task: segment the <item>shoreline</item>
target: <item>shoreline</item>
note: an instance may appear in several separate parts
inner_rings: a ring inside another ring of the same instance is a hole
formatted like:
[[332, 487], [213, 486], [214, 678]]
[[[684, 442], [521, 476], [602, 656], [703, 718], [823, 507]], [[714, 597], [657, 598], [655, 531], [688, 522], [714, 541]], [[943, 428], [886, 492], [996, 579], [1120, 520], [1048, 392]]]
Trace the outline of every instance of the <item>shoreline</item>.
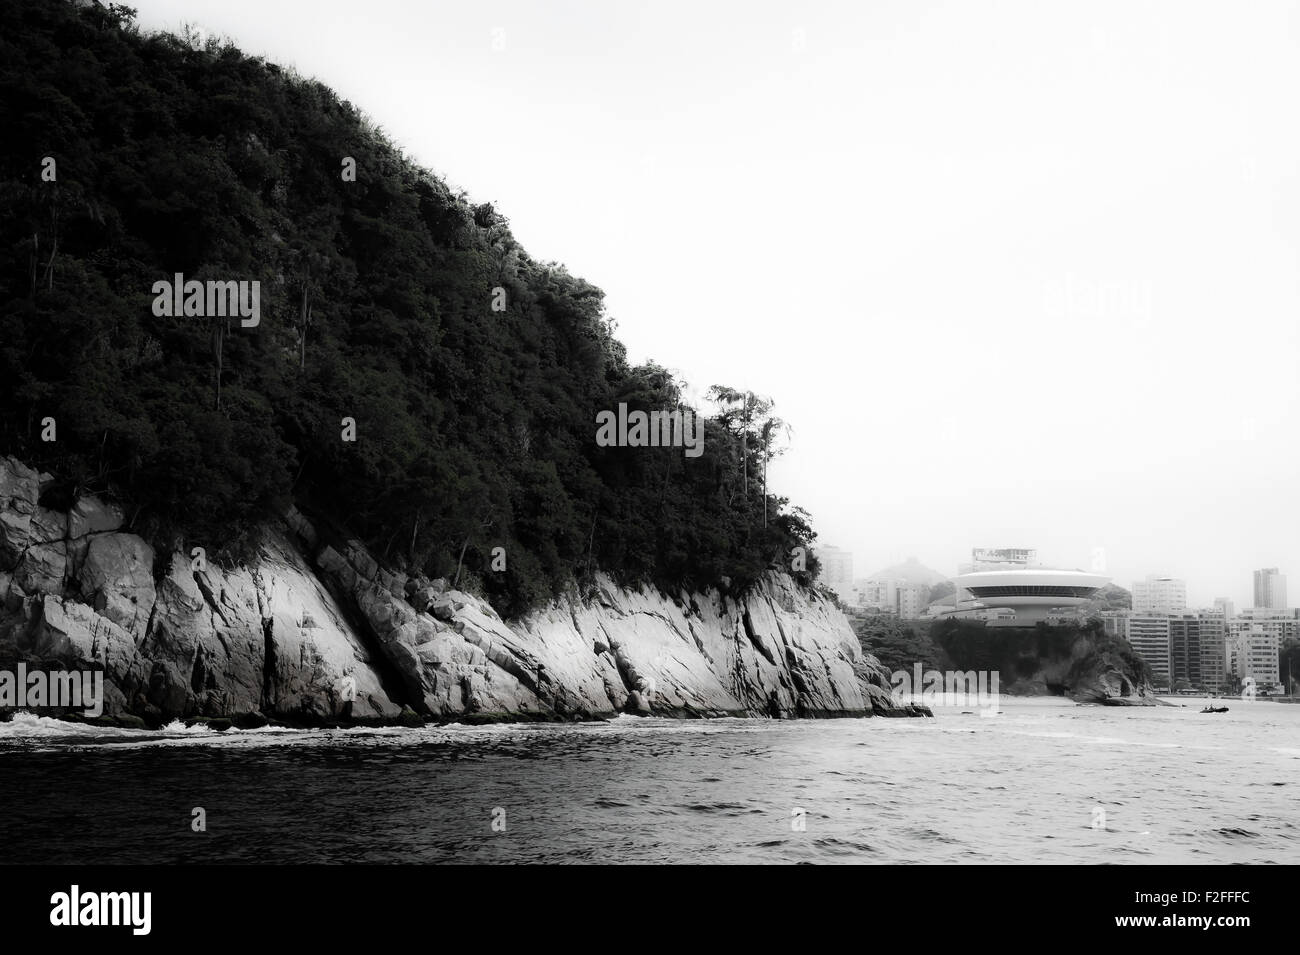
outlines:
[[423, 716], [410, 711], [395, 719], [376, 718], [300, 720], [266, 717], [259, 713], [242, 714], [231, 717], [176, 717], [163, 721], [150, 721], [131, 713], [91, 717], [69, 713], [41, 713], [23, 709], [0, 712], [0, 724], [10, 723], [20, 715], [92, 727], [160, 732], [178, 722], [186, 728], [203, 727], [219, 732], [268, 728], [304, 731], [369, 728], [377, 729], [396, 728], [417, 729], [427, 727], [544, 724], [560, 725], [610, 723], [624, 716], [640, 719], [660, 719], [689, 722], [735, 719], [761, 720], [769, 722], [856, 720], [934, 717], [931, 708], [920, 704], [908, 704], [895, 711], [883, 712], [851, 711], [775, 717], [753, 711], [718, 712], [706, 714], [628, 711], [564, 716], [538, 713], [480, 713], [443, 716]]

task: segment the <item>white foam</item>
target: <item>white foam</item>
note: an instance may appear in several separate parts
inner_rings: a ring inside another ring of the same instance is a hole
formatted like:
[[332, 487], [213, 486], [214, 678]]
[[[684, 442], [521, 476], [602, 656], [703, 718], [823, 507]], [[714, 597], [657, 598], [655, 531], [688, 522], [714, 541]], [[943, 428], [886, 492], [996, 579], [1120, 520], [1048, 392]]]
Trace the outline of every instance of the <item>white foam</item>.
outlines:
[[183, 734], [199, 735], [204, 734], [215, 733], [216, 731], [202, 724], [197, 723], [188, 727], [180, 720], [174, 720], [163, 727], [161, 732], [168, 735]]
[[10, 721], [0, 723], [0, 740], [11, 739], [69, 737], [95, 737], [140, 735], [141, 731], [93, 725], [41, 716], [25, 711], [16, 711]]

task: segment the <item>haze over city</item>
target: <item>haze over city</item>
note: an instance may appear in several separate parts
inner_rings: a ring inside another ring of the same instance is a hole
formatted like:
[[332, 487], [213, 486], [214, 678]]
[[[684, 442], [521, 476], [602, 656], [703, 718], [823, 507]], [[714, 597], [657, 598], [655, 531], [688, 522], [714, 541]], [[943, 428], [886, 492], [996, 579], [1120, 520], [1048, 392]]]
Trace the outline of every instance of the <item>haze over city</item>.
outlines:
[[1300, 131], [1287, 119], [1300, 78], [1294, 4], [1187, 3], [1174, 8], [1113, 1], [1050, 11], [1030, 2], [960, 4], [730, 3], [428, 5], [323, 0], [312, 13], [248, 0], [138, 0], [145, 29], [195, 24], [319, 78], [368, 111], [411, 156], [505, 213], [524, 247], [601, 286], [632, 360], [656, 360], [678, 371], [698, 395], [715, 382], [770, 395], [795, 430], [791, 451], [772, 467], [772, 486], [811, 512], [822, 541], [853, 551], [859, 575], [912, 556], [947, 574], [977, 546], [1036, 547], [1043, 562], [1087, 568], [1097, 546], [1120, 586], [1153, 572], [1185, 578], [1194, 607], [1224, 595], [1247, 606], [1254, 568], [1300, 574], [1300, 459], [1294, 423], [1300, 410], [1300, 248], [1297, 240]]

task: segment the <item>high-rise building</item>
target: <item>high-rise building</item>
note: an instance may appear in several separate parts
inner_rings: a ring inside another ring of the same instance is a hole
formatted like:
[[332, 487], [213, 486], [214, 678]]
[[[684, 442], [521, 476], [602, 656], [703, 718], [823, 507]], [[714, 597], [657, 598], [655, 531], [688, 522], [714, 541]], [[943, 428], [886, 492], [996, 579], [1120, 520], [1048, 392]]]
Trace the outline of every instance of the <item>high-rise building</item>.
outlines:
[[1235, 617], [1235, 604], [1230, 598], [1224, 597], [1216, 597], [1214, 600], [1214, 607], [1222, 611], [1225, 620]]
[[1171, 688], [1178, 689], [1184, 685], [1190, 687], [1200, 687], [1202, 678], [1201, 637], [1200, 618], [1194, 614], [1169, 615], [1170, 640]]
[[1186, 610], [1186, 584], [1182, 579], [1153, 575], [1148, 575], [1145, 580], [1134, 583], [1132, 591], [1132, 608], [1135, 614], [1167, 614], [1180, 613]]
[[1171, 673], [1174, 689], [1181, 683], [1192, 688], [1215, 692], [1225, 689], [1225, 648], [1226, 626], [1222, 613], [1202, 611], [1169, 616], [1170, 636]]
[[859, 606], [870, 608], [893, 609], [897, 607], [897, 591], [905, 582], [896, 578], [872, 578], [858, 581], [855, 587]]
[[905, 584], [897, 588], [896, 592], [897, 596], [896, 610], [900, 619], [915, 619], [919, 617], [926, 606], [926, 598], [928, 594], [928, 588], [915, 584]]
[[1153, 670], [1153, 684], [1158, 688], [1174, 688], [1182, 684], [1207, 692], [1222, 692], [1228, 689], [1228, 663], [1226, 647], [1228, 628], [1223, 614], [1216, 609], [1175, 614], [1136, 614], [1129, 611], [1107, 611], [1100, 614], [1106, 633], [1125, 638]]
[[973, 548], [971, 565], [961, 568], [963, 572], [1002, 568], [1007, 565], [1031, 566], [1036, 562], [1037, 556], [1036, 549], [1028, 548]]
[[902, 619], [917, 619], [926, 610], [930, 587], [898, 578], [873, 578], [859, 581], [854, 589], [858, 606], [896, 613]]
[[1281, 643], [1300, 636], [1300, 620], [1285, 612], [1256, 608], [1244, 608], [1228, 625], [1229, 632], [1243, 632], [1256, 629], [1275, 635]]
[[1278, 568], [1267, 568], [1254, 571], [1254, 606], [1258, 608], [1267, 608], [1275, 610], [1283, 610], [1287, 609], [1286, 577], [1279, 572]]
[[1227, 646], [1228, 665], [1231, 674], [1244, 682], [1251, 677], [1257, 688], [1264, 689], [1280, 686], [1279, 653], [1281, 642], [1276, 629], [1268, 627], [1266, 621], [1248, 620], [1242, 622], [1244, 626], [1236, 628], [1230, 633]]
[[853, 556], [851, 552], [832, 546], [822, 546], [813, 550], [821, 565], [819, 581], [832, 589], [846, 602], [851, 601], [853, 594]]
[[1126, 618], [1126, 637], [1135, 650], [1149, 665], [1153, 674], [1152, 683], [1157, 688], [1169, 688], [1172, 683], [1172, 670], [1170, 628], [1170, 617], [1166, 615], [1146, 615], [1135, 613]]
[[1228, 670], [1226, 644], [1227, 636], [1227, 627], [1226, 618], [1218, 614], [1200, 616], [1200, 682], [1192, 684], [1205, 691], [1214, 693], [1223, 692], [1228, 689]]

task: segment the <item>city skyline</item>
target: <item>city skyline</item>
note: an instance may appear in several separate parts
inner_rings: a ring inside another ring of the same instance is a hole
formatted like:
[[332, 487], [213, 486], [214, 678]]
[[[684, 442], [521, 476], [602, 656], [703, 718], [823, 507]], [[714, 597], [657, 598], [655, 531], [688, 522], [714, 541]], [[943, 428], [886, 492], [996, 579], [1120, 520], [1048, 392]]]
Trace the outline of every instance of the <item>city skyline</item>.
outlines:
[[[1177, 575], [1160, 572], [1147, 572], [1128, 577], [1115, 573], [1107, 566], [1099, 572], [1111, 578], [1111, 583], [1134, 594], [1136, 585], [1150, 578], [1178, 580], [1185, 586], [1182, 608], [1191, 609], [1212, 609], [1218, 600], [1226, 597], [1234, 607], [1240, 610], [1271, 605], [1255, 603], [1255, 579], [1261, 569], [1277, 570], [1285, 593], [1286, 567], [1258, 568], [1242, 571], [1239, 587], [1219, 590]], [[852, 582], [877, 579], [882, 570], [912, 559], [917, 560], [922, 566], [940, 573], [950, 580], [957, 575], [957, 568], [970, 559], [971, 548], [967, 548], [961, 558], [953, 561], [951, 571], [910, 551], [891, 559], [865, 561], [858, 551], [837, 544], [819, 543], [822, 550], [833, 549], [849, 556], [851, 565], [855, 567], [868, 566], [879, 569], [866, 573], [853, 572]], [[1057, 562], [1044, 558], [1040, 550], [1037, 560], [1044, 565], [1085, 570], [1092, 570], [1092, 553], [1085, 553], [1084, 559], [1075, 563]], [[1220, 579], [1229, 579], [1224, 573]]]
[[1253, 602], [1256, 607], [1283, 608], [1288, 607], [1287, 600], [1286, 575], [1280, 572], [1277, 567], [1257, 569], [1254, 573], [1254, 598]]

